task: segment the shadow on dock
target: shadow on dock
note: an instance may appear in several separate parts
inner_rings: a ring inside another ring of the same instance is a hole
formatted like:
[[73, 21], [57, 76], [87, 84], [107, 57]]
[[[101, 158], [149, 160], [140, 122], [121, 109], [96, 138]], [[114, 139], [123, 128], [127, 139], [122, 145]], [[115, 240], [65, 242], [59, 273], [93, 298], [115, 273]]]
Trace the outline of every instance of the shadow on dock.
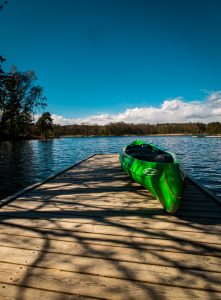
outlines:
[[96, 157], [48, 182], [24, 195], [1, 209], [0, 218], [0, 229], [1, 269], [6, 273], [3, 284], [15, 287], [15, 299], [30, 299], [35, 295], [47, 295], [47, 299], [68, 299], [71, 295], [102, 299], [167, 299], [173, 297], [180, 299], [204, 298], [217, 299], [221, 296], [221, 279], [219, 267], [221, 256], [221, 207], [190, 182], [180, 211], [173, 215], [166, 213], [159, 204], [144, 188], [133, 182], [123, 174], [115, 155], [106, 155], [98, 162]]

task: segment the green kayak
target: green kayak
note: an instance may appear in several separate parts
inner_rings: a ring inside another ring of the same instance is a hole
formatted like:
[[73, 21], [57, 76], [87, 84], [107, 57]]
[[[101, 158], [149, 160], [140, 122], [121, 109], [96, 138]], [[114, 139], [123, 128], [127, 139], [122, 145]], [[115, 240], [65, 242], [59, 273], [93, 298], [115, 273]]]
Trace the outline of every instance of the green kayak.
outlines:
[[175, 154], [162, 149], [153, 144], [148, 144], [138, 140], [136, 140], [127, 146], [120, 155], [119, 159], [123, 168], [126, 172], [129, 175], [137, 182], [145, 187], [159, 200], [166, 211], [172, 213], [176, 212], [179, 207], [183, 194], [185, 183], [185, 175]]

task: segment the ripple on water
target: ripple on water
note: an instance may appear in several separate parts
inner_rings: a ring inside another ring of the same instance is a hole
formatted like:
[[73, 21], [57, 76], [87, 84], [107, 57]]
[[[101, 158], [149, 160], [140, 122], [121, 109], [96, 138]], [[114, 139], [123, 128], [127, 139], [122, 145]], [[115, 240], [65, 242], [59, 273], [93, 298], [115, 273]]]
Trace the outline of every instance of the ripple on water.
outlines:
[[[29, 185], [42, 180], [51, 175], [66, 168], [95, 153], [117, 153], [126, 145], [139, 137], [98, 137], [96, 138], [62, 138], [45, 141], [35, 140], [31, 141], [3, 142], [0, 143], [0, 198], [3, 198]], [[188, 174], [194, 177], [221, 197], [221, 139], [215, 138], [206, 138], [198, 139], [190, 137], [167, 137], [169, 136], [159, 137], [150, 136], [139, 138], [143, 140], [152, 143], [176, 153], [184, 166]]]

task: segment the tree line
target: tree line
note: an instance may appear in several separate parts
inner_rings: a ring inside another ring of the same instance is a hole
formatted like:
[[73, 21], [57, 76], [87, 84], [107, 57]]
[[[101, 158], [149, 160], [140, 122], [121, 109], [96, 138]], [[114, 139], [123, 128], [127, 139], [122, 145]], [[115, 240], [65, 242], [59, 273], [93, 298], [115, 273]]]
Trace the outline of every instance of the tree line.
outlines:
[[207, 124], [203, 123], [177, 123], [155, 124], [145, 124], [147, 123], [139, 124], [128, 123], [120, 122], [117, 123], [112, 123], [105, 125], [90, 125], [86, 124], [74, 125], [65, 125], [67, 126], [54, 125], [53, 129], [55, 136], [111, 136], [134, 135], [141, 135], [164, 134], [185, 134], [190, 135], [197, 134], [195, 135], [210, 134], [221, 134], [221, 122], [212, 122]]

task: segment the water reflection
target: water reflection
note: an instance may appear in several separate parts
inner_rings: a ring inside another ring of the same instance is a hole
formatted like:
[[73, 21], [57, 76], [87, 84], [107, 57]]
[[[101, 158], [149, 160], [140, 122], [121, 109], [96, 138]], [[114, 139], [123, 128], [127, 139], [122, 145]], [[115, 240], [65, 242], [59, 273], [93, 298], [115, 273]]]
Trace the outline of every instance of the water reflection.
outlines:
[[[96, 138], [63, 138], [45, 141], [35, 140], [31, 141], [5, 142], [0, 143], [0, 198], [7, 196], [35, 182], [42, 180], [48, 176], [69, 166], [95, 153], [116, 153], [120, 151], [122, 147], [134, 140], [134, 137], [98, 137]], [[154, 143], [162, 147], [175, 152], [182, 162], [187, 172], [221, 197], [221, 139], [217, 138], [204, 138], [200, 139], [189, 137], [160, 137], [150, 136], [148, 137], [140, 137], [142, 140]]]
[[33, 143], [32, 143], [35, 160], [34, 164], [36, 169], [38, 169], [38, 175], [36, 179], [34, 180], [38, 180], [42, 179], [42, 175], [40, 174], [44, 174], [45, 176], [46, 177], [50, 175], [54, 165], [56, 164], [55, 159], [54, 140], [49, 140], [47, 141], [33, 141]]
[[11, 194], [20, 189], [30, 184], [31, 180], [29, 179], [32, 178], [33, 179], [36, 175], [37, 170], [34, 164], [34, 158], [35, 160], [32, 144], [28, 141], [24, 141], [20, 142], [2, 142], [0, 145], [0, 197], [3, 197], [5, 195]]

